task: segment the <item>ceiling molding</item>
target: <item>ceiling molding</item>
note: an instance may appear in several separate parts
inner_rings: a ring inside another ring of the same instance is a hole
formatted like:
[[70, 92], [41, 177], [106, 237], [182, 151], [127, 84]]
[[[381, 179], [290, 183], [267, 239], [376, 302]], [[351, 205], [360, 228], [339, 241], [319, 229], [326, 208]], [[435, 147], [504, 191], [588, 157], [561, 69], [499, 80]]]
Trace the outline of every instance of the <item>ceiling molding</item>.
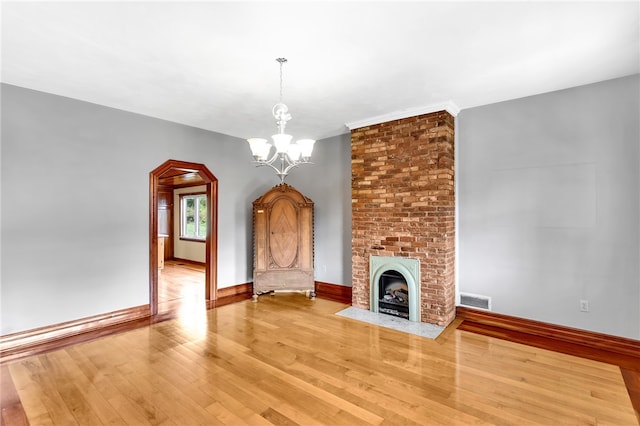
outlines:
[[461, 110], [456, 104], [451, 101], [447, 101], [447, 102], [412, 108], [372, 117], [366, 119], [345, 123], [346, 126], [351, 130], [363, 127], [387, 122], [391, 121], [445, 110], [455, 118]]

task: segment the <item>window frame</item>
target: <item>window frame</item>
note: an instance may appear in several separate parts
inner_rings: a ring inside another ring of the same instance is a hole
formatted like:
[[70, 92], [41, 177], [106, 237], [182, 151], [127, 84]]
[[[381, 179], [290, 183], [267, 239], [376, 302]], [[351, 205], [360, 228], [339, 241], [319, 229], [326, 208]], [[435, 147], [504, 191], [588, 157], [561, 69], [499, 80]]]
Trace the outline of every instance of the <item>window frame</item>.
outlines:
[[[185, 227], [185, 222], [186, 218], [184, 205], [186, 198], [194, 198], [197, 200], [204, 198], [208, 212], [209, 206], [206, 192], [192, 192], [188, 193], [179, 194], [179, 239], [183, 241], [199, 242], [204, 243], [206, 242], [206, 230], [205, 235], [201, 238], [188, 236], [184, 235]], [[199, 230], [199, 208], [195, 208], [195, 218], [194, 222], [196, 227], [196, 235]], [[207, 214], [205, 214], [206, 226], [209, 227]], [[199, 200], [197, 204], [199, 206]]]

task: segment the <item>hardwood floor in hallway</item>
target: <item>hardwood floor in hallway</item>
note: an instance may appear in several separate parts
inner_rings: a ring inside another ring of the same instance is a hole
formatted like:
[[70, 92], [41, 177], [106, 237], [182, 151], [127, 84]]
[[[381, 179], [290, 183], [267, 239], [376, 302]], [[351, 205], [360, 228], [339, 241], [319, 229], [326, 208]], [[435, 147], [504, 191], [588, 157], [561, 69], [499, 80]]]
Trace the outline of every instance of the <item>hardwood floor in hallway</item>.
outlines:
[[223, 424], [301, 425], [414, 424], [427, 425], [510, 424], [517, 425], [596, 424], [635, 425], [637, 421], [619, 367], [612, 365], [485, 336], [450, 327], [435, 341], [334, 315], [347, 306], [323, 299], [308, 300], [301, 294], [262, 295], [257, 304], [248, 300], [208, 310], [198, 309], [173, 319], [5, 364], [31, 425], [165, 424], [170, 425]]
[[188, 311], [196, 309], [201, 309], [205, 304], [205, 265], [195, 263], [187, 261], [175, 260], [166, 260], [163, 269], [159, 271], [158, 280], [158, 312], [161, 314], [170, 312], [174, 312], [178, 313], [184, 310]]

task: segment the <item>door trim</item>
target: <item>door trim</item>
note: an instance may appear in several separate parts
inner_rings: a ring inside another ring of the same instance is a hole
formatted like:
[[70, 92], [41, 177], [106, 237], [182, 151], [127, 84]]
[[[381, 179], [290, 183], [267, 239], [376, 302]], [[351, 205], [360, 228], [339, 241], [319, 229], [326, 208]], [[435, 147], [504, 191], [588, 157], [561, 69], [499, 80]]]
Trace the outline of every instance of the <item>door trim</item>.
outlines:
[[208, 307], [217, 299], [217, 242], [218, 180], [208, 169], [204, 164], [188, 162], [170, 159], [150, 172], [149, 188], [149, 286], [151, 315], [158, 315], [158, 213], [157, 209], [159, 178], [168, 171], [177, 170], [199, 174], [206, 184], [206, 189], [208, 209], [208, 224], [205, 245], [205, 261], [206, 265], [205, 272], [205, 297]]

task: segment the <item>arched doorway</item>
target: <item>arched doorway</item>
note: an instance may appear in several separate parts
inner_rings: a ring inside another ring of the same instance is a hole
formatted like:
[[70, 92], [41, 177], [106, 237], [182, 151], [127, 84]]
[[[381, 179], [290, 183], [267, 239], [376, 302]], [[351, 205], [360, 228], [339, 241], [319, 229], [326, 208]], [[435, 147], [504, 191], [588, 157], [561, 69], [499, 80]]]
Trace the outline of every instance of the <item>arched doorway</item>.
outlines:
[[205, 247], [205, 298], [209, 309], [217, 298], [217, 179], [203, 164], [174, 160], [168, 160], [150, 172], [150, 189], [149, 216], [150, 220], [149, 235], [149, 269], [150, 291], [150, 303], [151, 315], [156, 315], [158, 310], [158, 191], [160, 180], [169, 175], [173, 178], [178, 179], [182, 176], [196, 176], [206, 187], [207, 205], [212, 207], [207, 209], [209, 226], [207, 226]]

